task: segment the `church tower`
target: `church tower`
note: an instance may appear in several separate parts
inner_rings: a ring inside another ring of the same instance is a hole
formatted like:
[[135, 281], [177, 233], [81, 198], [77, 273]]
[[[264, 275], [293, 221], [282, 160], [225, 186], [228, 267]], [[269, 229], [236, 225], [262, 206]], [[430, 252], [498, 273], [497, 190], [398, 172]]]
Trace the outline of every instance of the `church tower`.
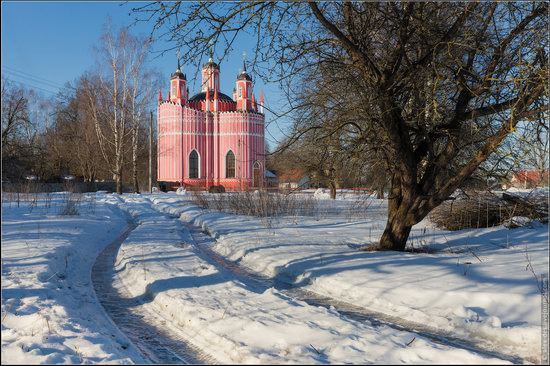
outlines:
[[236, 85], [236, 94], [237, 110], [243, 111], [247, 111], [252, 109], [252, 81], [251, 77], [247, 74], [246, 69], [246, 65], [243, 60], [243, 68], [242, 72], [238, 75]]
[[178, 54], [178, 63], [177, 70], [171, 75], [170, 86], [170, 94], [169, 92], [171, 102], [184, 105], [187, 100], [188, 96], [187, 94], [186, 77], [181, 71], [179, 56]]
[[203, 64], [202, 75], [202, 83], [201, 92], [209, 92], [213, 95], [215, 91], [220, 91], [220, 68], [218, 64], [214, 62], [212, 57], [210, 57], [207, 63]]

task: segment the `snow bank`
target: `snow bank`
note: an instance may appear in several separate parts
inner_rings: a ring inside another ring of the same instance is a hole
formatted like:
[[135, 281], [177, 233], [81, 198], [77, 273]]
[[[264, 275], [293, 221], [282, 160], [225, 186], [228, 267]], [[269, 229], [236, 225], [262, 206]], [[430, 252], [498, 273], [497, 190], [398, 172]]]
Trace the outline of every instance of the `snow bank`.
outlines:
[[330, 193], [324, 191], [326, 190], [322, 188], [318, 188], [314, 193], [314, 198], [319, 199], [330, 199]]
[[2, 363], [54, 364], [59, 363], [130, 363], [143, 361], [127, 340], [112, 324], [103, 311], [95, 296], [90, 278], [91, 268], [98, 253], [122, 231], [126, 224], [125, 218], [103, 201], [84, 203], [79, 207], [80, 214], [76, 216], [61, 216], [57, 214], [64, 205], [62, 195], [53, 195], [48, 198], [41, 196], [36, 203], [23, 202], [19, 205], [2, 203]]
[[317, 293], [345, 301], [425, 326], [450, 332], [461, 337], [475, 340], [487, 347], [535, 361], [540, 353], [541, 301], [537, 280], [527, 267], [530, 262], [537, 276], [548, 271], [548, 225], [510, 230], [503, 227], [476, 230], [446, 231], [436, 229], [426, 221], [413, 228], [409, 244], [415, 247], [428, 245], [432, 249], [438, 250], [437, 254], [421, 254], [382, 252], [366, 252], [355, 249], [367, 243], [376, 242], [382, 233], [386, 217], [386, 205], [373, 204], [366, 218], [358, 222], [335, 218], [320, 219], [306, 218], [283, 220], [267, 226], [259, 219], [207, 211], [164, 196], [153, 199], [159, 209], [181, 216], [181, 220], [192, 223], [217, 238], [214, 250], [230, 259], [261, 273], [302, 286]]
[[512, 187], [506, 190], [507, 193], [523, 197], [541, 197], [548, 196], [549, 192], [549, 191], [548, 187], [531, 188], [527, 189], [525, 189]]

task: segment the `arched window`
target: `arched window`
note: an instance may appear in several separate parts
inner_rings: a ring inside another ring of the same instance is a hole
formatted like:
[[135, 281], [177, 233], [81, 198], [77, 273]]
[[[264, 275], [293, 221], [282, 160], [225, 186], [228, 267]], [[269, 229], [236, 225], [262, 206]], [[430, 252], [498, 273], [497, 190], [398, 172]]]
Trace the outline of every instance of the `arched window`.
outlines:
[[234, 154], [230, 149], [226, 155], [226, 178], [235, 178], [235, 156]]
[[257, 161], [254, 163], [253, 170], [253, 187], [261, 187], [262, 183], [261, 176], [261, 165], [259, 161]]
[[199, 178], [199, 158], [198, 154], [196, 150], [192, 150], [189, 156], [189, 178]]

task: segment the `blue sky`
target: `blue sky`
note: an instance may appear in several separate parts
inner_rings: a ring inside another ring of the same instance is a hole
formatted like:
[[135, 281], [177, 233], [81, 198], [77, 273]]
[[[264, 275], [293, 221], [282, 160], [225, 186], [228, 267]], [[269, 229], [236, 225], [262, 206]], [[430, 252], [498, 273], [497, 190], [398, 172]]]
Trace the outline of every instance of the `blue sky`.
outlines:
[[[136, 3], [108, 2], [2, 2], [2, 51], [1, 55], [2, 75], [12, 80], [34, 89], [46, 96], [53, 96], [65, 82], [72, 81], [94, 65], [95, 61], [93, 46], [97, 44], [104, 24], [109, 16], [116, 27], [131, 24], [135, 16], [129, 14]], [[221, 63], [221, 88], [224, 93], [231, 95], [237, 73], [242, 66], [242, 53], [253, 54], [244, 35], [240, 43], [242, 47], [236, 47], [229, 59]], [[149, 66], [159, 69], [167, 80], [162, 94], [166, 97], [169, 75], [176, 67], [176, 55], [168, 53], [161, 57], [150, 56]], [[265, 85], [258, 79], [255, 86], [256, 97], [264, 90], [267, 105], [276, 111], [281, 97], [277, 85]], [[275, 123], [269, 123], [266, 133], [266, 139], [272, 148], [276, 145], [275, 140], [282, 137], [280, 130]], [[152, 24], [140, 23], [132, 27], [132, 33], [139, 35], [149, 35]], [[159, 50], [172, 46], [158, 39], [153, 48]], [[191, 94], [198, 92], [199, 84], [189, 86]], [[195, 70], [184, 66], [189, 80]], [[266, 117], [268, 122], [274, 117], [268, 113]]]

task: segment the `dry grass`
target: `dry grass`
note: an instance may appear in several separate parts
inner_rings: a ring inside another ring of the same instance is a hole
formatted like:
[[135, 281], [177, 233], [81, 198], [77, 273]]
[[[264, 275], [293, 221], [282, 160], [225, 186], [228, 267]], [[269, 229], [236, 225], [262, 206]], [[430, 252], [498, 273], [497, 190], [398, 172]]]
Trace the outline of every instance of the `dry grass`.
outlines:
[[313, 197], [300, 197], [293, 195], [286, 195], [261, 191], [247, 192], [240, 192], [220, 194], [209, 194], [199, 191], [192, 191], [192, 202], [200, 207], [235, 214], [262, 217], [297, 216], [313, 216], [316, 214], [318, 203]]
[[505, 194], [501, 197], [489, 192], [474, 192], [467, 197], [444, 203], [432, 211], [430, 218], [437, 226], [450, 230], [458, 230], [472, 228], [486, 228], [511, 223], [514, 216], [523, 216], [535, 220], [548, 221], [548, 204], [545, 198], [535, 197], [523, 197], [513, 196]]

